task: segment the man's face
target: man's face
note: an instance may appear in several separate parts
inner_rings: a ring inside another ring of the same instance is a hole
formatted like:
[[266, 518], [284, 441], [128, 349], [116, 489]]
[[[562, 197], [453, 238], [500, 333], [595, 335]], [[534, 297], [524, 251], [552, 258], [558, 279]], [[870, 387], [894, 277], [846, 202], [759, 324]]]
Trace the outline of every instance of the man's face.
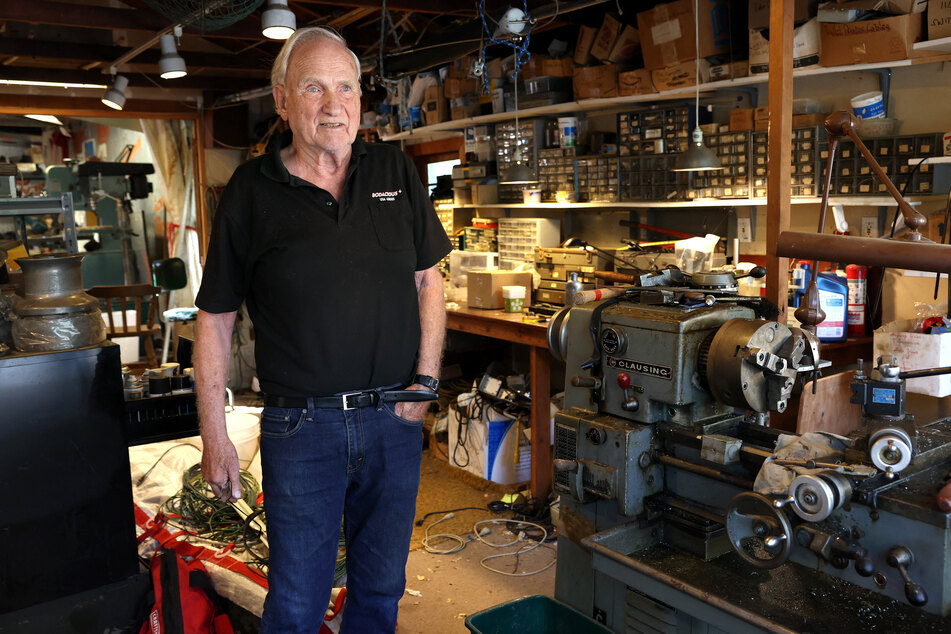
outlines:
[[275, 86], [273, 93], [280, 114], [288, 123], [293, 132], [296, 144], [302, 144], [314, 151], [335, 153], [348, 150], [355, 138], [360, 124], [360, 86], [352, 58], [345, 47], [330, 40], [318, 39], [307, 42], [296, 47], [289, 61], [284, 85]]

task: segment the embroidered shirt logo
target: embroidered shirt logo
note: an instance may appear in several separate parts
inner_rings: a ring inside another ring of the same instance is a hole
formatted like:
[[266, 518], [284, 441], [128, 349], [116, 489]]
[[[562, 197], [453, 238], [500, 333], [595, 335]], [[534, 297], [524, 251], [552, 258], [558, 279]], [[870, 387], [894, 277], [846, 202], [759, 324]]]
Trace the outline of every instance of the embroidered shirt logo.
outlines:
[[371, 192], [371, 198], [374, 199], [389, 202], [394, 202], [397, 198], [402, 192], [402, 188], [394, 191], [389, 191]]

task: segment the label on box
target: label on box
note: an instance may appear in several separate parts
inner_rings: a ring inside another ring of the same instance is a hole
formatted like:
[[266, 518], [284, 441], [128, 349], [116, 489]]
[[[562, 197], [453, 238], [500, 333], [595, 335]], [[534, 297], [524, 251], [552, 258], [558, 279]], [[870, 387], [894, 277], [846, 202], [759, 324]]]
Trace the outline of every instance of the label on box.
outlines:
[[681, 32], [679, 20], [675, 19], [657, 24], [651, 28], [651, 34], [654, 43], [658, 45], [673, 41], [681, 37]]

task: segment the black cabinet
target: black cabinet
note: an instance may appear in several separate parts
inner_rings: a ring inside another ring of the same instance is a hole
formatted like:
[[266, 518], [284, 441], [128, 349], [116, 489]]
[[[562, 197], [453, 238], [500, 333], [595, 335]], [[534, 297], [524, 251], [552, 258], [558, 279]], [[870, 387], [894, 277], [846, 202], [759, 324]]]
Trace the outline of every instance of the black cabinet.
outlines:
[[131, 483], [126, 434], [123, 424], [123, 395], [119, 347], [109, 342], [91, 348], [39, 354], [16, 354], [0, 357], [0, 584], [0, 614], [126, 579], [138, 571]]

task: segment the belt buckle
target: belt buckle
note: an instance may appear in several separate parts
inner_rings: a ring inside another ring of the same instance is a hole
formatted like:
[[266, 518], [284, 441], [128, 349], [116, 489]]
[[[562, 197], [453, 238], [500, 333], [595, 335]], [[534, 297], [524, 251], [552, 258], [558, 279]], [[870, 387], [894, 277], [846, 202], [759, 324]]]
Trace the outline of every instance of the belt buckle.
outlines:
[[353, 410], [358, 408], [358, 406], [350, 406], [348, 403], [348, 397], [361, 395], [364, 392], [360, 391], [342, 394], [341, 396], [343, 405], [342, 409], [345, 411]]

